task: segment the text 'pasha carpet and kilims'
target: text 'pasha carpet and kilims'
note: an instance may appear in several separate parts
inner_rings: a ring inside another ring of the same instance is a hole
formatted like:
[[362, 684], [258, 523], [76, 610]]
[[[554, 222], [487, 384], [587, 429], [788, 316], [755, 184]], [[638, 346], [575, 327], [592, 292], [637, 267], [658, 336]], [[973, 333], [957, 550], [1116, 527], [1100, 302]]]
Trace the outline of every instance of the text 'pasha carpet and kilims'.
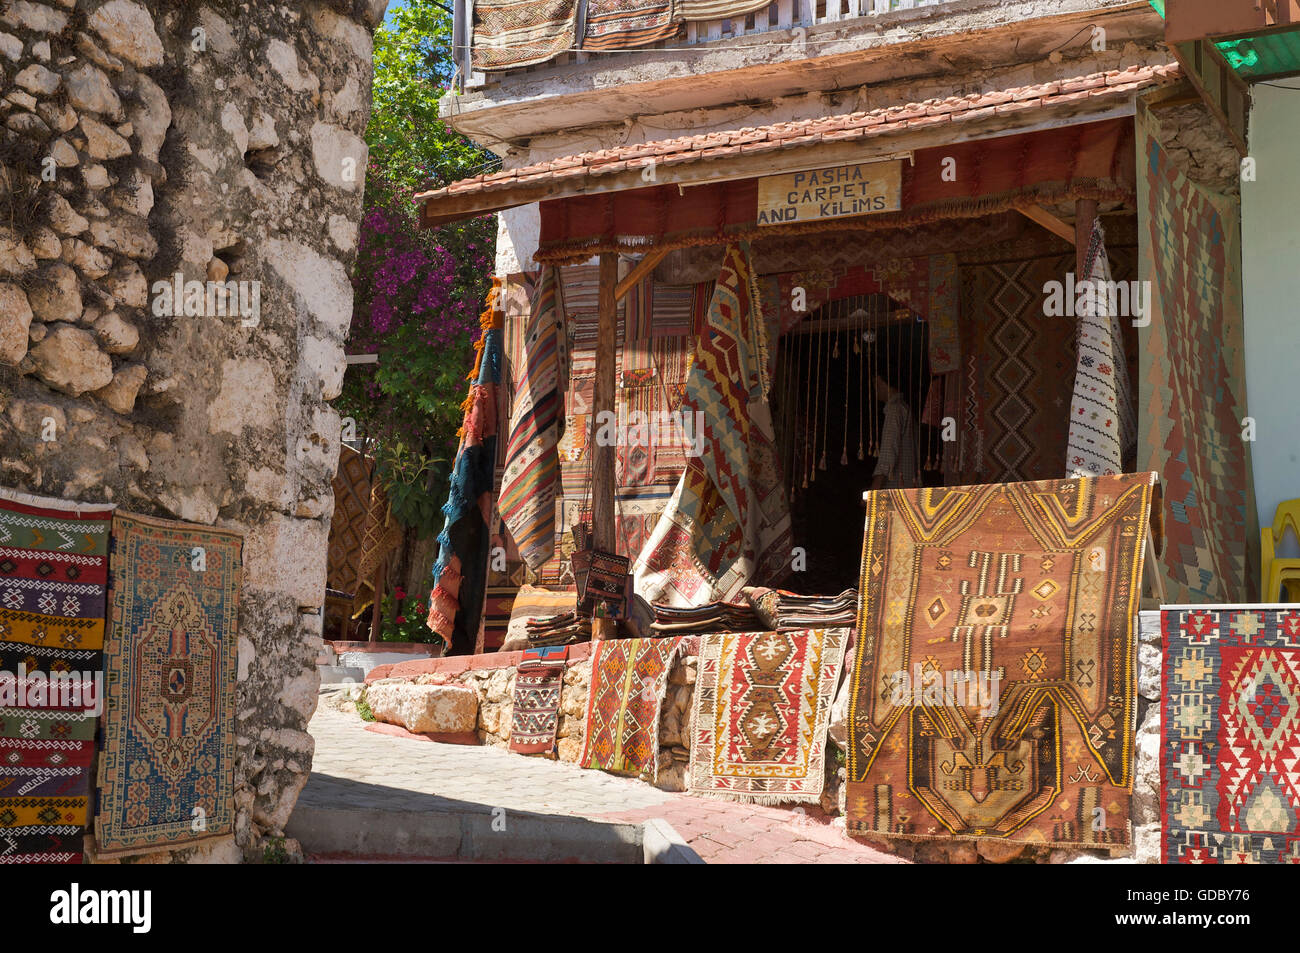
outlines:
[[582, 756], [579, 763], [581, 767], [599, 769], [614, 773], [636, 775], [646, 773], [653, 779], [658, 767], [660, 709], [666, 690], [670, 666], [678, 654], [685, 652], [689, 637], [632, 639], [600, 641], [595, 644]]
[[1102, 846], [1128, 843], [1136, 690], [1133, 620], [1140, 593], [1142, 559], [1156, 475], [1142, 474], [966, 487], [878, 491], [868, 494], [861, 586], [860, 641], [851, 684], [847, 789], [847, 830], [914, 839], [987, 837], [1052, 846]]
[[234, 532], [158, 519], [117, 514], [112, 525], [112, 575], [109, 588], [110, 622], [105, 651], [107, 697], [103, 720], [103, 748], [99, 769], [100, 796], [95, 826], [98, 855], [133, 854], [187, 845], [232, 831], [235, 706], [239, 596], [242, 567], [242, 537]]
[[6, 676], [0, 687], [0, 863], [78, 863], [82, 862], [98, 702], [94, 677], [102, 670], [108, 538], [112, 508], [0, 491], [0, 669]]
[[558, 716], [568, 649], [564, 645], [525, 650], [517, 669], [513, 693], [509, 750], [521, 753], [549, 753], [554, 750], [558, 725]]
[[816, 802], [822, 793], [825, 775], [826, 734], [831, 705], [850, 632], [844, 628], [786, 632], [722, 633], [702, 635], [694, 707], [688, 789], [690, 793], [753, 803]]
[[1163, 609], [1162, 774], [1162, 861], [1166, 863], [1209, 864], [1300, 863], [1300, 645], [1300, 609], [1180, 607]]

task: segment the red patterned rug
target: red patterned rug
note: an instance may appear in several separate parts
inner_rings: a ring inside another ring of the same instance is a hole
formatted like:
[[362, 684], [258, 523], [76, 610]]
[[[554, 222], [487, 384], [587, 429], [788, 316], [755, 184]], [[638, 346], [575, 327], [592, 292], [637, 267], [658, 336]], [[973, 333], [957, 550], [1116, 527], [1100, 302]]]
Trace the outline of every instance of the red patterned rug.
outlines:
[[568, 649], [565, 645], [526, 650], [517, 669], [513, 695], [509, 750], [527, 754], [553, 752], [555, 747], [560, 701]]
[[631, 639], [597, 642], [594, 650], [582, 755], [579, 762], [581, 767], [601, 769], [613, 773], [634, 775], [645, 774], [652, 781], [658, 769], [658, 729], [660, 712], [671, 664], [694, 640], [686, 638], [662, 638], [658, 639]]
[[825, 778], [826, 734], [832, 698], [838, 682], [850, 629], [842, 628], [786, 632], [722, 633], [702, 635], [694, 703], [690, 766], [687, 785], [689, 793], [753, 803], [817, 802], [822, 792]]
[[1162, 610], [1163, 664], [1161, 772], [1162, 862], [1192, 864], [1300, 864], [1300, 778], [1295, 771], [1300, 744], [1300, 607], [1285, 610], [1258, 608], [1208, 609], [1183, 607]]

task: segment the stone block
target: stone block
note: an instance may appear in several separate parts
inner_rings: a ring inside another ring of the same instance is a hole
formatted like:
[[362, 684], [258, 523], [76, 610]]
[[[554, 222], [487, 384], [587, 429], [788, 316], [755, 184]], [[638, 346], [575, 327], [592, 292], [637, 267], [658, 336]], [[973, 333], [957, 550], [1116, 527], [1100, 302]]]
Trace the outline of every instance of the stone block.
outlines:
[[478, 694], [472, 689], [458, 684], [436, 685], [417, 685], [406, 683], [382, 683], [370, 686], [366, 693], [366, 700], [376, 719], [403, 727], [410, 731], [447, 733], [473, 731], [478, 717]]

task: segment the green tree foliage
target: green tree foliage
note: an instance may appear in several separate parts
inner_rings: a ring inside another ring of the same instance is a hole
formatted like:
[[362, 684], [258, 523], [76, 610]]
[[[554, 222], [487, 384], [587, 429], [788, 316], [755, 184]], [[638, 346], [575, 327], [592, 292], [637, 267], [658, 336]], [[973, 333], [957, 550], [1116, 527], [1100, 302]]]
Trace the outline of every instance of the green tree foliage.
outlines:
[[475, 174], [496, 160], [438, 119], [439, 104], [451, 82], [451, 17], [433, 0], [411, 0], [375, 36], [373, 110], [366, 137], [370, 150], [364, 209], [354, 270], [354, 313], [347, 349], [350, 354], [379, 353], [379, 365], [353, 365], [348, 370], [338, 410], [356, 421], [357, 433], [375, 456], [396, 517], [424, 538], [441, 530], [441, 511], [461, 420], [460, 404], [468, 388], [465, 377], [473, 362], [472, 344], [479, 334], [478, 317], [489, 286], [494, 255], [495, 221], [491, 216], [431, 229], [418, 229], [413, 195], [421, 190]]

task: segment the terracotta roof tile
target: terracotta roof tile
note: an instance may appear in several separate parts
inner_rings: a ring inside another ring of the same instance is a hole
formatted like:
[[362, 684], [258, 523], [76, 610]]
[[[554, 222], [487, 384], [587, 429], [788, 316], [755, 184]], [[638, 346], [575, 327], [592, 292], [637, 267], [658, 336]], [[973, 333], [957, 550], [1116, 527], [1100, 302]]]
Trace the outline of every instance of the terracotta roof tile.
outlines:
[[642, 169], [651, 164], [667, 166], [807, 146], [822, 142], [843, 142], [951, 122], [963, 122], [1107, 96], [1117, 97], [1152, 84], [1181, 76], [1177, 63], [1155, 66], [1136, 66], [1057, 81], [914, 103], [893, 105], [852, 113], [684, 136], [565, 156], [486, 176], [480, 175], [416, 195], [418, 202], [479, 192], [497, 192], [519, 185], [535, 185], [547, 181], [572, 181]]

